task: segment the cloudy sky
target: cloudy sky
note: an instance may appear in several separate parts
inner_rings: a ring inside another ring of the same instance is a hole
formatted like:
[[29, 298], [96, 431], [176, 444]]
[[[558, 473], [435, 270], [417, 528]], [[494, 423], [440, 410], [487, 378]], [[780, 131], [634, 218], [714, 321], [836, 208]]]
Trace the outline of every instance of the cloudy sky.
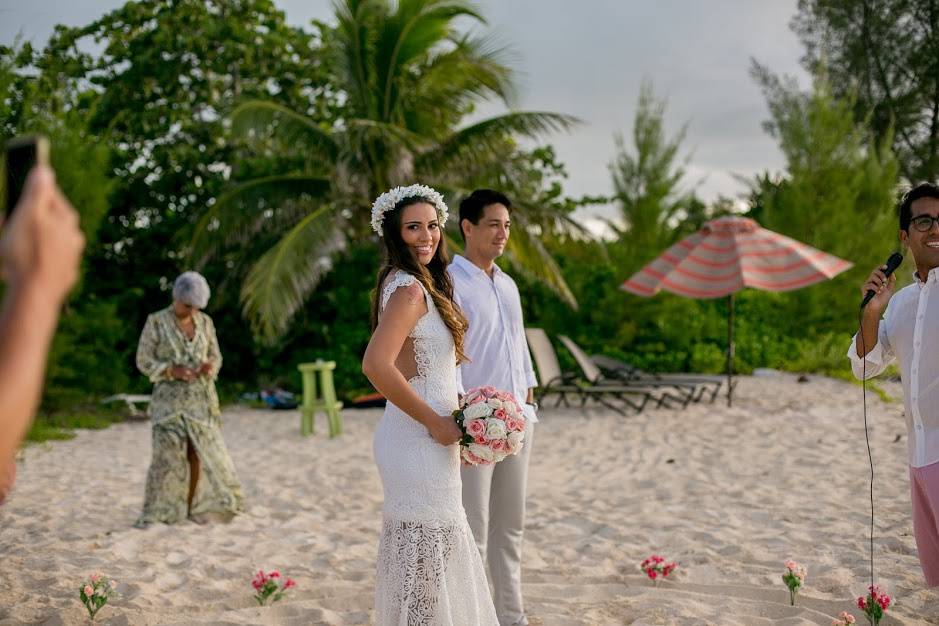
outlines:
[[[778, 72], [794, 75], [805, 85], [808, 79], [797, 62], [803, 50], [788, 25], [795, 12], [796, 0], [708, 0], [581, 0], [476, 0], [488, 20], [487, 28], [512, 48], [520, 85], [517, 108], [565, 112], [581, 118], [586, 123], [569, 134], [549, 137], [570, 174], [565, 188], [571, 196], [610, 193], [611, 185], [607, 166], [614, 152], [613, 135], [619, 131], [629, 134], [642, 79], [650, 78], [658, 95], [668, 98], [667, 123], [671, 133], [687, 122], [686, 152], [690, 154], [687, 181], [707, 201], [721, 194], [735, 196], [745, 188], [733, 175], [748, 176], [766, 169], [778, 171], [784, 163], [774, 141], [760, 128], [768, 113], [761, 93], [748, 74], [751, 56]], [[18, 33], [37, 44], [45, 42], [55, 24], [82, 25], [124, 2], [109, 0], [0, 0], [0, 42], [11, 43]], [[313, 18], [330, 20], [331, 0], [275, 0], [293, 24], [305, 25]], [[495, 104], [482, 107], [484, 113], [500, 112], [505, 108]]]

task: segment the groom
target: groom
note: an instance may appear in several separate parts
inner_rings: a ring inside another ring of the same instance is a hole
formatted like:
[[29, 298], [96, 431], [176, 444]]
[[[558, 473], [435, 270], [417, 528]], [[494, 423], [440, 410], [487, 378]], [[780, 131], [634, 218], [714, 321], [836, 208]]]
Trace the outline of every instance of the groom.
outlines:
[[463, 504], [483, 561], [488, 563], [496, 612], [501, 626], [527, 626], [521, 591], [521, 549], [524, 524], [527, 474], [537, 407], [533, 402], [533, 389], [537, 384], [526, 341], [519, 293], [515, 282], [493, 262], [503, 254], [510, 235], [510, 201], [504, 194], [492, 190], [478, 189], [461, 202], [459, 212], [461, 234], [465, 243], [464, 256], [457, 255], [448, 268], [454, 286], [454, 297], [470, 324], [464, 340], [464, 350], [471, 361], [458, 369], [460, 391], [486, 385], [512, 393], [521, 404], [526, 417], [524, 446], [520, 452], [494, 465], [462, 468]]

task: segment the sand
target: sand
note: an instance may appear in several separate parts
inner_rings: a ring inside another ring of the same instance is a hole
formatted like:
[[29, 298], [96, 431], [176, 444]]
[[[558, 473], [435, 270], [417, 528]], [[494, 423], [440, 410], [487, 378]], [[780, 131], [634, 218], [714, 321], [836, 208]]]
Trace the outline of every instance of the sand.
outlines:
[[[669, 624], [776, 625], [828, 624], [843, 609], [863, 621], [852, 600], [864, 590], [868, 574], [868, 467], [858, 385], [817, 377], [800, 384], [793, 375], [741, 379], [732, 410], [723, 401], [623, 417], [601, 408], [582, 410], [543, 408], [532, 457], [523, 566], [524, 594], [533, 625]], [[375, 557], [380, 525], [381, 485], [371, 457], [372, 435], [381, 410], [344, 411], [346, 434], [330, 441], [320, 417], [316, 436], [301, 439], [298, 414], [231, 407], [223, 411], [224, 434], [245, 490], [249, 510], [230, 524], [130, 527], [138, 513], [151, 449], [148, 423], [124, 423], [102, 431], [80, 431], [74, 440], [29, 446], [23, 454], [16, 491], [0, 512], [0, 624], [87, 624], [77, 594], [80, 581], [95, 570], [118, 579], [121, 597], [102, 610], [97, 621], [104, 624], [226, 624], [370, 624]], [[877, 578], [898, 601], [885, 624], [939, 624], [939, 593], [924, 587], [912, 534], [905, 433], [901, 402], [883, 403], [871, 393], [870, 414], [878, 509], [874, 548]], [[258, 568], [277, 569], [299, 582], [286, 599], [271, 607], [256, 607], [249, 580]], [[679, 571], [656, 588], [638, 569], [639, 561], [654, 552], [680, 562]], [[781, 579], [787, 557], [808, 567], [806, 585], [793, 608]]]

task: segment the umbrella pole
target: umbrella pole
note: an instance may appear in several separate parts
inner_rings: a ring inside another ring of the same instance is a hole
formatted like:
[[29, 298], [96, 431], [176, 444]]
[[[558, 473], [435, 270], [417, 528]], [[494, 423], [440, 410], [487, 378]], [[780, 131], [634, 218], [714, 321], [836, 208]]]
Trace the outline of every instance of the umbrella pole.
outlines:
[[735, 351], [733, 335], [734, 325], [734, 295], [732, 292], [728, 297], [728, 341], [727, 364], [727, 403], [728, 407], [732, 407], [732, 380], [733, 364]]

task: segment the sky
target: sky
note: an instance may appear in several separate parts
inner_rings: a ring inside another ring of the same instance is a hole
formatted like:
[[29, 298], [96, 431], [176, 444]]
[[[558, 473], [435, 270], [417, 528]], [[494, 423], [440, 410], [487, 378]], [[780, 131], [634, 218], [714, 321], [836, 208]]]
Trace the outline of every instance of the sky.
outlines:
[[[684, 187], [708, 202], [722, 195], [736, 197], [747, 189], [736, 176], [750, 177], [765, 170], [780, 172], [785, 163], [774, 139], [761, 128], [769, 114], [762, 94], [748, 73], [752, 57], [779, 73], [795, 76], [807, 88], [808, 78], [798, 61], [804, 51], [788, 25], [796, 10], [796, 0], [580, 0], [476, 0], [488, 24], [474, 28], [493, 35], [510, 48], [519, 86], [515, 109], [564, 112], [580, 118], [584, 123], [569, 133], [547, 136], [542, 143], [551, 143], [570, 174], [564, 189], [571, 196], [611, 194], [612, 186], [608, 165], [614, 155], [614, 134], [630, 134], [642, 80], [649, 79], [657, 96], [667, 99], [666, 127], [670, 136], [687, 124], [684, 154], [689, 157]], [[55, 24], [83, 25], [124, 2], [112, 0], [0, 0], [0, 43], [11, 43], [18, 34], [37, 45], [46, 42]], [[310, 19], [331, 20], [331, 0], [274, 0], [293, 25], [307, 25]], [[507, 109], [500, 103], [486, 103], [479, 107], [479, 115], [499, 114]], [[610, 207], [586, 209], [581, 218], [612, 212]]]

